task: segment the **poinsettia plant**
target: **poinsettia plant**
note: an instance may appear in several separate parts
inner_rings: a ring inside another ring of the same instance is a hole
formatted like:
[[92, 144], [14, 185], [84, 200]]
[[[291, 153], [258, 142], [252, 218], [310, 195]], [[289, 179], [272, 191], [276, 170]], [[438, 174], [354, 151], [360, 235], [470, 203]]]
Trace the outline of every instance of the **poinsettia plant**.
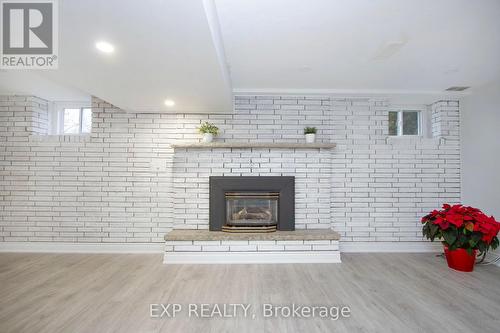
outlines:
[[499, 246], [499, 240], [497, 236], [500, 229], [500, 223], [492, 216], [487, 216], [480, 210], [476, 208], [460, 205], [454, 205], [444, 204], [441, 210], [434, 210], [422, 218], [424, 236], [432, 241], [435, 239], [442, 239], [444, 245], [448, 246], [449, 250], [453, 250], [461, 248], [466, 249], [470, 255], [476, 248], [481, 254], [485, 254], [490, 248], [494, 249]]

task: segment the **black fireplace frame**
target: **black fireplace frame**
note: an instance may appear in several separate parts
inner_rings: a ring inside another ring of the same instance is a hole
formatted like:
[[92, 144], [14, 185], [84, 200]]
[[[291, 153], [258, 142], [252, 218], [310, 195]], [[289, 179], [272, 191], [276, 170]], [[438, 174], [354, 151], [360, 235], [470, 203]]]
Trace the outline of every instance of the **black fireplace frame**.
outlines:
[[289, 176], [209, 176], [209, 231], [221, 231], [226, 218], [226, 213], [225, 192], [249, 191], [260, 192], [279, 192], [278, 207], [278, 221], [277, 230], [291, 231], [295, 230], [295, 177]]

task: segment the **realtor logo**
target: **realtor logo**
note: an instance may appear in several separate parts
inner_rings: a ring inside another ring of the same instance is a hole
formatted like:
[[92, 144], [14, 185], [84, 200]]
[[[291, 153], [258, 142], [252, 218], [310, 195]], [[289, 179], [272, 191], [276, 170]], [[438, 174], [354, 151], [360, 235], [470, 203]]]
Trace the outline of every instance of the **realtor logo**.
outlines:
[[0, 67], [4, 69], [56, 69], [58, 64], [58, 38], [58, 21], [57, 0], [34, 0], [30, 1], [10, 0], [0, 0], [2, 24], [1, 40], [1, 58]]

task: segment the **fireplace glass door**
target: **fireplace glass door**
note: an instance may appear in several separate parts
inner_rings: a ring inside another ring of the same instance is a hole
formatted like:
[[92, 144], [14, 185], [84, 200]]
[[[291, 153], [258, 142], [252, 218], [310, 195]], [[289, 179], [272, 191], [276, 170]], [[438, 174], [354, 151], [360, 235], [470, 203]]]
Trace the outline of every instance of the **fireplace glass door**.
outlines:
[[279, 193], [275, 192], [225, 192], [226, 206], [226, 225], [238, 227], [247, 227], [270, 226], [278, 224], [278, 205]]

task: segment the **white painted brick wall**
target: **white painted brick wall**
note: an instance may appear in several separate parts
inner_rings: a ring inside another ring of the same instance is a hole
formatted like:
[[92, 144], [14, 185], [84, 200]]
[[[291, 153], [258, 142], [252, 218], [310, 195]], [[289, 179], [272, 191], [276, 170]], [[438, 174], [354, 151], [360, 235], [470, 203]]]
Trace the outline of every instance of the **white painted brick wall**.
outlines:
[[[161, 242], [170, 225], [171, 207], [169, 196], [170, 173], [167, 164], [171, 151], [165, 143], [164, 136], [152, 133], [153, 129], [168, 121], [159, 115], [141, 115], [127, 114], [106, 103], [95, 99], [93, 107], [93, 132], [91, 136], [46, 136], [46, 120], [47, 102], [30, 96], [1, 96], [0, 104], [0, 239], [7, 241], [98, 242]], [[149, 167], [153, 159], [161, 159], [165, 164], [164, 171], [154, 171]], [[144, 123], [148, 124], [147, 131], [142, 127]]]
[[[231, 241], [211, 241], [207, 242], [187, 241], [165, 241], [165, 251], [168, 252], [265, 252], [288, 251], [339, 251], [339, 241], [335, 240], [308, 241], [299, 240], [297, 241], [278, 241], [274, 240], [266, 241], [256, 241], [235, 240]], [[202, 243], [210, 243], [209, 245], [201, 244]]]
[[459, 106], [458, 101], [445, 101], [441, 100], [436, 102], [431, 105], [432, 121], [432, 131], [433, 137], [442, 138], [446, 138], [449, 140], [456, 140], [458, 143], [459, 137], [459, 124], [460, 120], [459, 115]]
[[208, 229], [209, 203], [209, 176], [295, 176], [295, 186], [296, 228], [305, 229], [331, 228], [330, 188], [331, 168], [331, 149], [258, 149], [176, 149], [173, 166], [174, 217], [174, 228], [185, 229]]
[[[332, 101], [333, 129], [332, 141], [337, 142], [338, 146], [333, 157], [332, 201], [333, 227], [342, 235], [342, 241], [422, 241], [420, 217], [445, 202], [455, 203], [460, 201], [460, 158], [458, 125], [458, 101], [441, 101], [433, 106], [433, 121], [435, 121], [434, 112], [446, 108], [447, 118], [441, 117], [438, 126], [432, 123], [434, 136], [443, 139], [425, 138], [388, 138], [387, 114], [388, 101], [379, 100], [336, 99]], [[362, 128], [360, 124], [369, 125]]]
[[[299, 228], [312, 227], [326, 228], [331, 227], [341, 233], [343, 241], [422, 241], [419, 217], [444, 202], [460, 202], [459, 106], [457, 101], [438, 101], [431, 106], [433, 139], [388, 138], [387, 112], [390, 105], [387, 100], [319, 97], [269, 96], [235, 96], [235, 114], [130, 114], [94, 98], [93, 113], [93, 128], [91, 136], [46, 136], [46, 102], [32, 96], [1, 96], [0, 104], [0, 241], [98, 242], [162, 242], [164, 233], [174, 226], [186, 228], [206, 228], [208, 224], [208, 175], [295, 175], [297, 183], [297, 223]], [[333, 152], [313, 150], [221, 149], [198, 151], [195, 159], [189, 151], [180, 151], [175, 156], [169, 145], [175, 141], [197, 140], [196, 126], [206, 120], [216, 123], [223, 133], [218, 140], [302, 142], [304, 126], [318, 126], [318, 140], [338, 143]], [[295, 247], [329, 244], [289, 244]], [[191, 244], [198, 247], [219, 246], [215, 245]]]

